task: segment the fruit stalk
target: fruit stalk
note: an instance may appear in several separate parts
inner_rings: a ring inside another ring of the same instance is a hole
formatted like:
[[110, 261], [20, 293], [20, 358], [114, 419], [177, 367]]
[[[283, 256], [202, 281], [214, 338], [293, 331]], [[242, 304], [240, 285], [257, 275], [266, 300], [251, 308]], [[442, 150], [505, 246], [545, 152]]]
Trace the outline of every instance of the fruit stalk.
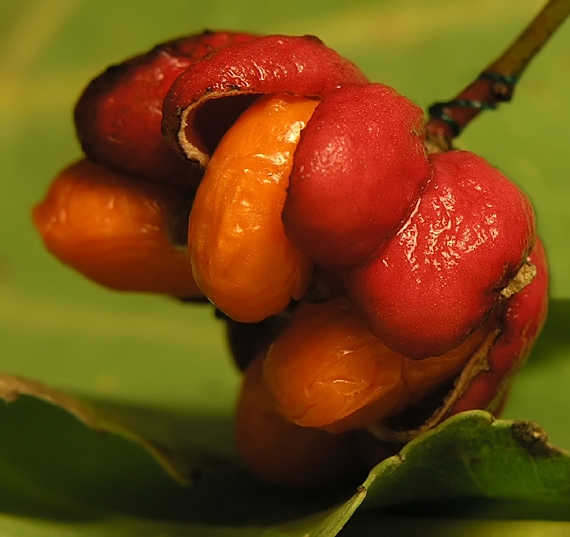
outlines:
[[453, 99], [446, 102], [436, 102], [429, 109], [429, 120], [426, 127], [426, 142], [429, 152], [435, 153], [451, 150], [453, 138], [457, 137], [469, 123], [483, 111], [495, 109], [500, 102], [509, 102], [512, 98], [516, 83], [530, 62], [552, 35], [557, 30], [570, 14], [570, 0], [550, 0], [536, 17], [505, 51], [502, 55], [479, 74], [477, 78]]

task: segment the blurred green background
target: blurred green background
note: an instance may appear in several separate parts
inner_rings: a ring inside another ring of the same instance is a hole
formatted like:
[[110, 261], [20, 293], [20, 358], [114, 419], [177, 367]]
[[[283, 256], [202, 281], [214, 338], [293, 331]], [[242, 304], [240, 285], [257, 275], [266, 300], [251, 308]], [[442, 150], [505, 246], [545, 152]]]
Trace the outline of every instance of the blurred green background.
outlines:
[[[30, 208], [42, 198], [55, 174], [80, 153], [71, 119], [72, 106], [85, 84], [105, 67], [171, 38], [205, 29], [233, 29], [267, 33], [314, 34], [359, 65], [371, 79], [387, 83], [425, 108], [434, 101], [449, 99], [499, 54], [545, 3], [538, 0], [245, 0], [186, 0], [3, 0], [0, 4], [0, 371], [37, 378], [51, 385], [104, 399], [175, 409], [190, 409], [198, 415], [230, 416], [239, 378], [229, 361], [221, 328], [213, 319], [209, 307], [182, 305], [164, 297], [122, 295], [99, 288], [48, 256], [31, 224]], [[570, 27], [562, 28], [524, 75], [512, 104], [478, 119], [458, 140], [458, 145], [487, 157], [527, 191], [535, 203], [540, 231], [545, 240], [552, 268], [552, 296], [557, 299], [545, 337], [514, 389], [506, 416], [540, 421], [556, 444], [570, 448], [570, 429], [566, 421], [570, 411], [567, 321], [570, 313], [566, 299], [570, 297], [570, 197], [568, 131], [570, 116]]]

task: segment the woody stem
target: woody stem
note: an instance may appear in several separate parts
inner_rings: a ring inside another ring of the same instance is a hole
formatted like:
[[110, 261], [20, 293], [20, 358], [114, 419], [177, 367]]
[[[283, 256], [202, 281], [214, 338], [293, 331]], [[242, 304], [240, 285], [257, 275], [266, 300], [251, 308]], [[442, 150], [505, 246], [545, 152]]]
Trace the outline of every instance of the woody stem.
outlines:
[[556, 30], [570, 14], [570, 0], [550, 0], [542, 10], [502, 55], [481, 72], [478, 77], [451, 101], [434, 103], [429, 109], [429, 119], [426, 129], [427, 146], [430, 152], [440, 152], [449, 150], [453, 139], [461, 133], [465, 126], [483, 111], [495, 109], [499, 103], [511, 101], [516, 83], [529, 63]]

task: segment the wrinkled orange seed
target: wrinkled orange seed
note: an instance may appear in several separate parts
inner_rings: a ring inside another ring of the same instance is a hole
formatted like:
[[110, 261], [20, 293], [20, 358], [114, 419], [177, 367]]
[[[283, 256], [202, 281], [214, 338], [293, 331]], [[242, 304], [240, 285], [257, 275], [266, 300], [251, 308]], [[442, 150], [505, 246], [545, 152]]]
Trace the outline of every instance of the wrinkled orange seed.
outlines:
[[238, 450], [242, 458], [253, 473], [267, 482], [290, 486], [322, 486], [337, 482], [364, 470], [355, 449], [352, 437], [345, 435], [334, 435], [318, 429], [302, 427], [287, 420], [278, 412], [263, 379], [263, 365], [265, 357], [264, 351], [253, 361], [245, 372], [238, 400], [236, 416], [236, 441]]
[[331, 432], [337, 432], [364, 427], [394, 414], [411, 404], [419, 402], [425, 395], [453, 377], [480, 346], [489, 332], [495, 327], [495, 323], [488, 323], [469, 338], [459, 347], [441, 356], [419, 361], [410, 359], [390, 349], [369, 330], [346, 297], [339, 297], [322, 303], [302, 302], [288, 327], [270, 347], [264, 368], [265, 380], [279, 410], [286, 419], [301, 426], [321, 428]]
[[257, 322], [284, 309], [292, 299], [298, 299], [303, 295], [311, 275], [311, 262], [291, 244], [285, 235], [281, 218], [294, 151], [301, 131], [311, 116], [318, 101], [287, 95], [275, 95], [261, 98], [247, 110], [224, 136], [210, 161], [194, 202], [189, 225], [189, 251], [195, 278], [201, 290], [216, 306], [230, 317], [240, 322]]
[[176, 215], [184, 214], [187, 201], [173, 189], [135, 179], [84, 159], [63, 170], [52, 184], [45, 200], [38, 204], [33, 211], [34, 222], [48, 249], [57, 257], [89, 278], [107, 287], [125, 291], [164, 293], [187, 298], [197, 298], [203, 296], [194, 281], [186, 247], [174, 244], [173, 233], [177, 224], [173, 219]]

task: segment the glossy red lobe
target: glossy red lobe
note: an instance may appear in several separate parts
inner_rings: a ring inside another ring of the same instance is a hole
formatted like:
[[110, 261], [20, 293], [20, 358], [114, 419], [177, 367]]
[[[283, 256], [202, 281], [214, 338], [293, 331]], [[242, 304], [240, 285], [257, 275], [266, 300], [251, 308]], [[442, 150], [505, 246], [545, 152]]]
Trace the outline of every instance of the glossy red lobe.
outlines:
[[423, 133], [423, 113], [420, 108], [391, 88], [382, 84], [364, 84], [343, 87], [324, 97], [303, 132], [296, 151], [283, 218], [288, 236], [305, 254], [317, 263], [327, 267], [344, 268], [353, 266], [367, 259], [387, 237], [393, 236], [411, 210], [430, 174], [430, 163], [425, 152]]
[[528, 255], [535, 238], [534, 212], [526, 196], [504, 176], [481, 158], [467, 152], [456, 151], [432, 156], [433, 176], [416, 209], [397, 235], [383, 246], [370, 262], [351, 272], [346, 280], [356, 305], [375, 334], [390, 347], [407, 356], [418, 358], [439, 355], [455, 347], [480, 325], [492, 309], [499, 303], [501, 291], [514, 276]]
[[92, 160], [121, 172], [158, 182], [165, 182], [184, 190], [192, 190], [198, 179], [199, 170], [193, 169], [169, 147], [161, 133], [162, 109], [163, 100], [174, 80], [186, 69], [201, 58], [229, 45], [249, 41], [258, 37], [250, 34], [226, 32], [203, 32], [158, 45], [149, 51], [112, 66], [91, 81], [77, 103], [74, 112], [77, 134], [86, 155]]
[[288, 36], [272, 35], [226, 48], [196, 63], [178, 77], [165, 99], [163, 110], [163, 131], [173, 147], [185, 157], [205, 165], [221, 136], [251, 102], [252, 97], [263, 94], [276, 93], [289, 93], [301, 96], [319, 97], [331, 92], [340, 85], [367, 82], [366, 77], [356, 66], [327, 47], [317, 38], [310, 36]]

